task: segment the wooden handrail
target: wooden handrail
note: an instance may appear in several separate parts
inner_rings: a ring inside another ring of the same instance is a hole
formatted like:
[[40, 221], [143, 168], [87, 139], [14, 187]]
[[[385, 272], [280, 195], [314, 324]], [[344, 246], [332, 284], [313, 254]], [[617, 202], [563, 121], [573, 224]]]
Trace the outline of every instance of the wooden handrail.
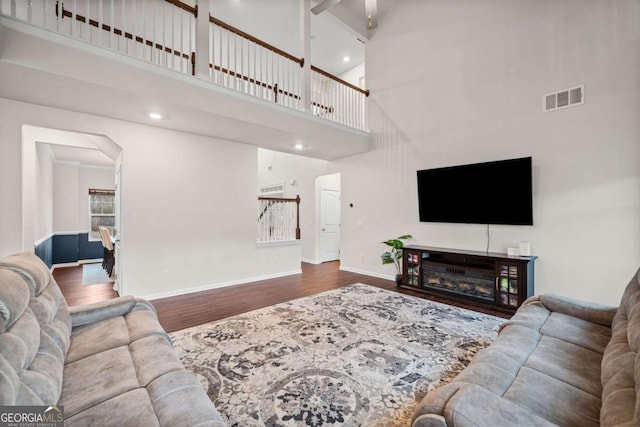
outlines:
[[264, 200], [276, 202], [293, 202], [300, 203], [300, 197], [298, 196], [295, 198], [282, 198], [262, 197], [258, 197], [258, 200]]
[[[300, 96], [289, 92], [282, 89], [278, 88], [277, 83], [275, 85], [271, 85], [257, 80], [248, 76], [243, 75], [220, 66], [209, 63], [209, 67], [217, 71], [227, 74], [231, 77], [239, 78], [249, 83], [257, 85], [274, 91], [276, 95], [276, 103], [277, 101], [277, 94], [279, 93], [293, 98], [297, 100], [301, 98]], [[316, 102], [312, 102], [312, 105], [325, 110], [332, 114], [334, 108], [328, 106], [322, 105]], [[191, 61], [194, 63], [195, 67], [195, 61]]]
[[346, 86], [363, 94], [368, 97], [370, 92], [367, 90], [362, 89], [331, 74], [315, 66], [311, 65], [311, 70], [316, 72], [324, 76], [340, 83]]
[[267, 210], [273, 203], [278, 202], [296, 202], [296, 208], [296, 240], [300, 240], [301, 236], [300, 225], [300, 219], [299, 208], [301, 199], [299, 195], [297, 195], [296, 198], [280, 198], [262, 197], [258, 197], [258, 200], [262, 200], [271, 201], [272, 203], [267, 204], [259, 215], [258, 222], [262, 219]]
[[[113, 33], [115, 34], [137, 42], [163, 51], [185, 59], [189, 59], [190, 55], [170, 48], [154, 42], [121, 30], [115, 27], [114, 26]], [[64, 9], [64, 2], [62, 5], [62, 12], [60, 16], [59, 2], [56, 2], [55, 12], [57, 17], [58, 16], [73, 18], [74, 15], [71, 11]], [[111, 26], [104, 24], [102, 24], [90, 18], [88, 24], [92, 26], [111, 33]], [[79, 22], [86, 24], [87, 18], [81, 15], [75, 14], [75, 18]]]
[[272, 51], [277, 54], [297, 63], [302, 67], [304, 64], [304, 58], [298, 58], [278, 48], [251, 35], [216, 18], [210, 15], [209, 19], [211, 23], [213, 23], [233, 33], [259, 45], [267, 49]]
[[[218, 25], [271, 51], [303, 66], [304, 64], [304, 58], [298, 58], [284, 51], [234, 27], [210, 15], [209, 19], [211, 23]], [[166, 52], [185, 59], [191, 59], [192, 65], [192, 74], [195, 75], [195, 53], [188, 54], [160, 44], [114, 27], [112, 32], [115, 34], [162, 51]], [[369, 90], [364, 90], [317, 67], [311, 65], [311, 70], [367, 96], [370, 94]], [[87, 18], [81, 15], [75, 14], [64, 8], [64, 2], [62, 2], [62, 13], [60, 14], [60, 1], [56, 1], [55, 12], [57, 16], [73, 18], [82, 23], [86, 23]], [[209, 64], [210, 68], [214, 68], [219, 71], [268, 88], [272, 90], [273, 86], [262, 83], [212, 64]], [[197, 15], [197, 6], [193, 7], [178, 0], [164, 0], [169, 3], [190, 13]], [[104, 24], [89, 18], [89, 25], [111, 33], [111, 26]], [[279, 93], [299, 99], [298, 95], [292, 94], [278, 89], [275, 94]], [[328, 111], [333, 111], [332, 107], [324, 106], [314, 102], [311, 104]]]
[[197, 5], [194, 7], [184, 3], [178, 0], [165, 0], [165, 2], [169, 3], [190, 13], [197, 17]]

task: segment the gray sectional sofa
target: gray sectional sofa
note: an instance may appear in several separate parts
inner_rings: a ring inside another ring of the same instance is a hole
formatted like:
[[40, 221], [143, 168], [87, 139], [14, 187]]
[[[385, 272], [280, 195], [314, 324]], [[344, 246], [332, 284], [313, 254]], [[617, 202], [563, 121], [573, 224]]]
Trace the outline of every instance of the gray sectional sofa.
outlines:
[[160, 325], [152, 305], [145, 301], [131, 297], [122, 297], [101, 303], [69, 308], [48, 268], [34, 254], [22, 253], [0, 260], [0, 405], [64, 405], [65, 426], [225, 426], [195, 375], [184, 368], [173, 349], [170, 340]]
[[640, 292], [640, 269], [626, 287], [619, 307], [610, 307], [581, 302], [555, 295], [542, 295], [528, 299], [510, 320], [503, 324], [497, 338], [490, 347], [478, 353], [467, 368], [450, 383], [427, 394], [414, 414], [413, 427], [510, 426], [640, 426]]

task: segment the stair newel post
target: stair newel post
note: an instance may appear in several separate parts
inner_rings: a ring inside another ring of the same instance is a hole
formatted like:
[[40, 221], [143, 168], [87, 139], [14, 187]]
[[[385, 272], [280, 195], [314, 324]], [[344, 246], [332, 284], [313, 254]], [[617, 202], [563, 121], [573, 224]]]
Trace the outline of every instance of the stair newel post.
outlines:
[[300, 229], [300, 216], [299, 209], [300, 201], [300, 197], [301, 196], [297, 195], [295, 201], [296, 199], [296, 240], [300, 240], [301, 236]]

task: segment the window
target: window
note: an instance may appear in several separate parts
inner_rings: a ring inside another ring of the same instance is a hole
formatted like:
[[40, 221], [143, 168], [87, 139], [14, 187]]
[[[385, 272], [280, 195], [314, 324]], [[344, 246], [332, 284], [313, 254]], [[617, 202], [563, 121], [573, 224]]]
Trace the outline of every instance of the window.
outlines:
[[99, 227], [104, 227], [108, 229], [112, 235], [115, 228], [115, 191], [113, 190], [89, 189], [89, 204], [90, 226], [90, 231], [89, 240], [102, 240], [99, 231]]

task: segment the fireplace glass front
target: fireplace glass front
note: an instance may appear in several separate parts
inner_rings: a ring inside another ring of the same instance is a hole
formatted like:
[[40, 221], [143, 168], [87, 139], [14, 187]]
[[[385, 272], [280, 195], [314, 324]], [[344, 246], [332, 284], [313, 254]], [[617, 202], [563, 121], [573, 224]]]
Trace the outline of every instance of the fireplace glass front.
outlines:
[[492, 270], [480, 270], [455, 267], [433, 263], [425, 262], [423, 265], [423, 288], [444, 291], [478, 299], [493, 301], [495, 296], [495, 272]]

